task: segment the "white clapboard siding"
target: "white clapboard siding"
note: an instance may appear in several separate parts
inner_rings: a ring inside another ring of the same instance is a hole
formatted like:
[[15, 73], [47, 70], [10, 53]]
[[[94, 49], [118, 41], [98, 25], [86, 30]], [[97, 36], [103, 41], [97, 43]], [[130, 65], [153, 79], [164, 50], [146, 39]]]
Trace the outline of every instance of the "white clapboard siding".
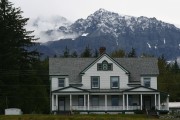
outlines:
[[52, 91], [55, 90], [59, 89], [61, 87], [58, 87], [58, 78], [65, 78], [65, 87], [69, 86], [69, 78], [65, 77], [51, 77], [51, 89]]
[[154, 89], [157, 89], [157, 77], [151, 76], [147, 76], [143, 77], [142, 75], [141, 80], [141, 85], [144, 85], [144, 81], [143, 83], [144, 78], [150, 78], [150, 84], [151, 86], [150, 87]]
[[[82, 76], [82, 80], [83, 88], [86, 89], [91, 89], [91, 76], [100, 76], [100, 89], [110, 89], [110, 77], [113, 76], [119, 76], [120, 84], [119, 88], [121, 89], [125, 89], [129, 87], [127, 86], [128, 82], [128, 76], [120, 67], [113, 63], [110, 59], [105, 56], [104, 57], [99, 60], [99, 61], [86, 71], [84, 75]], [[102, 61], [104, 61], [105, 59], [108, 63], [112, 63], [113, 65], [113, 71], [97, 71], [97, 63], [102, 63]]]

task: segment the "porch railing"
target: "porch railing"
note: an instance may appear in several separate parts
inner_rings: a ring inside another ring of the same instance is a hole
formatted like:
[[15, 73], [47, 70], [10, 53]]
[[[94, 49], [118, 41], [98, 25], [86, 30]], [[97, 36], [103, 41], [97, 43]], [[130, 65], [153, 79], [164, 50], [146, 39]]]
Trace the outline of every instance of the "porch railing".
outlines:
[[168, 106], [166, 105], [161, 105], [160, 108], [160, 110], [168, 110]]
[[[116, 110], [114, 111], [119, 110], [123, 110], [123, 106], [106, 106], [108, 107], [102, 106], [89, 106], [89, 110], [96, 110], [94, 111], [98, 110], [97, 111], [103, 110], [101, 111], [110, 110]], [[72, 110], [88, 110], [88, 107], [86, 106], [72, 106]], [[140, 110], [140, 106], [128, 106], [128, 110]], [[127, 108], [125, 105], [125, 110], [127, 110]]]

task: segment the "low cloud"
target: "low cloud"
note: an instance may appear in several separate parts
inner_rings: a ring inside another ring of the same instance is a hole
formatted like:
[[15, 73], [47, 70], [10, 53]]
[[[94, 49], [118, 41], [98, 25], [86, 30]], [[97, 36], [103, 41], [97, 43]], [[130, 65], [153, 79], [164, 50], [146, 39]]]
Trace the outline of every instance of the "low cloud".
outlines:
[[62, 39], [71, 38], [73, 39], [77, 37], [79, 35], [77, 34], [72, 32], [70, 33], [64, 33], [58, 29], [62, 26], [68, 28], [71, 24], [72, 23], [65, 18], [60, 16], [53, 16], [49, 17], [39, 16], [38, 18], [34, 19], [30, 19], [28, 22], [27, 27], [26, 25], [27, 30], [32, 31], [33, 29], [34, 33], [33, 31], [32, 35], [35, 35], [36, 38], [38, 38], [40, 39], [35, 42], [38, 42], [45, 43], [45, 42], [57, 40]]

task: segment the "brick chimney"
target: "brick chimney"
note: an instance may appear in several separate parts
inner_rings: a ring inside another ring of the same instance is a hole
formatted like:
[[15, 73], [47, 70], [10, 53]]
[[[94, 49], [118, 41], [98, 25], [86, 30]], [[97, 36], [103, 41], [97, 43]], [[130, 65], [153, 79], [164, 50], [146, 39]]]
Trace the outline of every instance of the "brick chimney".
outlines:
[[99, 50], [100, 55], [101, 55], [106, 52], [106, 47], [100, 47]]

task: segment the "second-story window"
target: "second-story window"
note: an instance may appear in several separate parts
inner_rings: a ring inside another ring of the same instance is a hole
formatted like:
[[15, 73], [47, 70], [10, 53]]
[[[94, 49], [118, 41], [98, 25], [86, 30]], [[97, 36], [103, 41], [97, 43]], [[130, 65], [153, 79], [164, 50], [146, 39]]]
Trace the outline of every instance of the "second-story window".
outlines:
[[65, 87], [65, 78], [59, 78], [58, 81], [58, 86], [61, 87]]
[[111, 84], [111, 88], [119, 88], [119, 76], [111, 76], [110, 79]]
[[150, 80], [150, 78], [144, 78], [143, 81], [145, 87], [151, 87]]
[[108, 62], [107, 61], [103, 61], [102, 64], [102, 69], [105, 71], [109, 70], [108, 69]]
[[91, 79], [91, 88], [99, 88], [100, 84], [100, 80], [98, 79], [101, 77], [97, 76], [92, 76]]

